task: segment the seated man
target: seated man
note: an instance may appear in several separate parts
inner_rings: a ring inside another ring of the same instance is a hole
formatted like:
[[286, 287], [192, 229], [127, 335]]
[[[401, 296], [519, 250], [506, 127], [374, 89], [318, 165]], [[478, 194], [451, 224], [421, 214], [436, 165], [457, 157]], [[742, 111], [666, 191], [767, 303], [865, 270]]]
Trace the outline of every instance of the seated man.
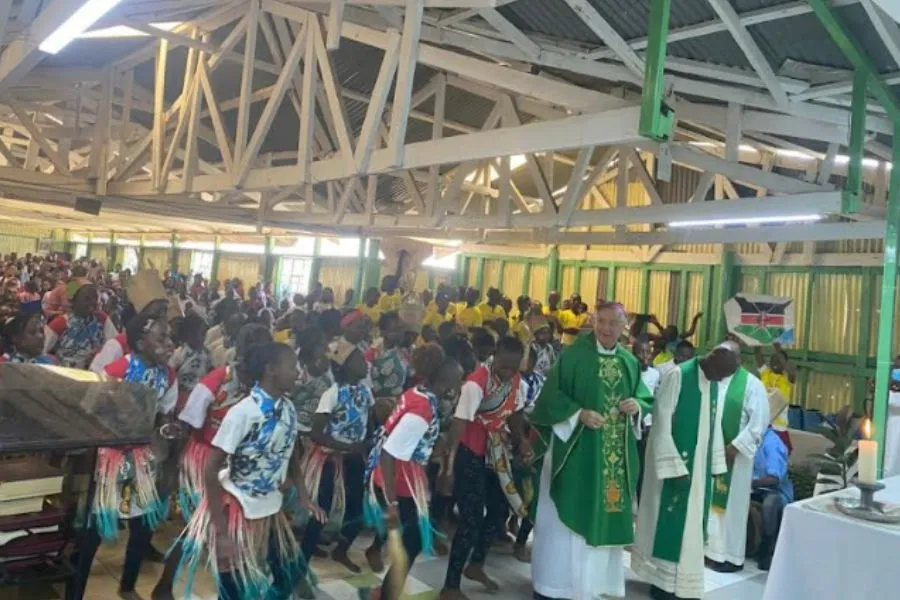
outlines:
[[759, 568], [764, 571], [769, 570], [777, 539], [784, 507], [793, 501], [793, 486], [788, 476], [788, 449], [775, 430], [769, 426], [754, 457], [752, 488], [752, 500], [762, 503], [762, 538], [757, 558]]

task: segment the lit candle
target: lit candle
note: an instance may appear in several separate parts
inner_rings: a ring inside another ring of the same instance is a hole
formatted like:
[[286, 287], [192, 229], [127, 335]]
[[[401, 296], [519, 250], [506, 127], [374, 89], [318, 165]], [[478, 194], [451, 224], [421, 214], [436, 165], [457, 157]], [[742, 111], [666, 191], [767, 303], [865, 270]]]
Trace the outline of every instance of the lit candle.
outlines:
[[859, 441], [858, 449], [859, 449], [858, 463], [859, 469], [858, 478], [861, 483], [868, 484], [875, 484], [877, 477], [877, 464], [878, 446], [877, 441], [871, 439], [871, 422], [867, 419], [863, 425], [863, 431], [865, 439]]

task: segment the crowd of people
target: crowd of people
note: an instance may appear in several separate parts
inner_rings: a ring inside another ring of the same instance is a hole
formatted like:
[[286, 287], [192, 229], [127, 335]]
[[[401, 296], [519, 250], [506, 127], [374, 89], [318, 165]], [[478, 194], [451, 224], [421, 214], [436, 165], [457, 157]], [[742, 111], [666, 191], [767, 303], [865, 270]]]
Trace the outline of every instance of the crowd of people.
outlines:
[[[534, 591], [539, 598], [590, 598], [625, 595], [625, 547], [632, 548], [632, 569], [652, 583], [654, 598], [701, 598], [704, 565], [730, 572], [743, 566], [747, 515], [752, 496], [762, 503], [767, 520], [759, 563], [770, 561], [782, 507], [791, 500], [784, 429], [770, 427], [768, 391], [792, 385], [793, 371], [780, 348], [762, 371], [762, 381], [739, 365], [740, 348], [728, 341], [698, 359], [690, 342], [702, 315], [685, 332], [601, 299], [592, 310], [576, 295], [549, 294], [545, 305], [524, 295], [512, 300], [499, 291], [441, 285], [434, 291], [400, 290], [398, 277], [389, 276], [354, 303], [353, 289], [339, 306], [332, 290], [315, 282], [308, 294], [275, 299], [268, 285], [219, 282], [152, 271], [108, 273], [94, 261], [15, 255], [3, 258], [0, 362], [50, 364], [85, 370], [148, 387], [157, 397], [157, 439], [153, 445], [99, 450], [89, 544], [80, 548], [76, 562], [81, 596], [96, 548], [120, 535], [120, 522], [127, 523], [128, 541], [119, 596], [132, 599], [142, 560], [162, 558], [152, 544], [153, 533], [176, 504], [184, 526], [152, 597], [170, 599], [176, 577], [185, 575], [188, 595], [198, 570], [210, 569], [225, 599], [316, 597], [311, 557], [330, 558], [354, 574], [362, 571], [349, 550], [364, 527], [377, 532], [364, 557], [373, 572], [385, 570], [386, 530], [399, 529], [409, 568], [419, 554], [433, 551], [449, 555], [442, 600], [461, 600], [463, 577], [496, 592], [487, 564], [491, 545], [508, 539], [518, 560], [532, 563]], [[392, 572], [371, 598], [399, 599], [407, 572]]]

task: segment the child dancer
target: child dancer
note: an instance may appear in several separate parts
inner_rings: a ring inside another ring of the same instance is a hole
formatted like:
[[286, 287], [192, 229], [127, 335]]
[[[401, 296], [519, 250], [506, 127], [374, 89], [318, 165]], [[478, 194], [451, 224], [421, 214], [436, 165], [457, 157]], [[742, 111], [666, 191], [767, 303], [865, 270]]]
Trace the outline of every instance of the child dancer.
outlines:
[[204, 345], [207, 327], [205, 320], [198, 314], [191, 312], [179, 323], [177, 336], [181, 346], [174, 352], [170, 363], [177, 373], [180, 395], [179, 408], [181, 408], [200, 379], [209, 373], [213, 369], [211, 353]]
[[[303, 463], [306, 485], [321, 507], [330, 512], [330, 518], [342, 524], [341, 539], [331, 558], [355, 573], [361, 569], [349, 559], [348, 550], [361, 529], [364, 489], [364, 460], [370, 413], [374, 405], [374, 398], [365, 380], [368, 374], [368, 366], [359, 347], [345, 339], [338, 339], [332, 346], [329, 353], [335, 383], [321, 398], [313, 420], [310, 438], [311, 443]], [[312, 521], [308, 526], [302, 544], [304, 558], [308, 561], [315, 551], [323, 525]]]
[[247, 374], [256, 382], [249, 394], [229, 410], [212, 441], [213, 448], [205, 473], [205, 492], [200, 505], [191, 518], [182, 536], [182, 566], [187, 568], [186, 596], [190, 596], [192, 583], [203, 558], [216, 574], [219, 596], [223, 600], [246, 600], [252, 598], [286, 599], [291, 597], [294, 585], [301, 575], [309, 573], [302, 561], [299, 547], [283, 509], [283, 490], [296, 485], [301, 505], [316, 519], [324, 520], [325, 512], [311, 503], [300, 475], [299, 462], [294, 451], [297, 434], [296, 413], [292, 404], [283, 397], [293, 388], [298, 374], [296, 357], [290, 346], [274, 342], [251, 346], [247, 355]]
[[[247, 324], [236, 335], [234, 362], [228, 366], [216, 368], [200, 379], [191, 392], [184, 406], [178, 413], [178, 420], [192, 428], [181, 457], [179, 473], [179, 505], [187, 522], [201, 500], [204, 488], [204, 473], [213, 450], [212, 442], [225, 416], [232, 407], [249, 394], [254, 383], [246, 368], [250, 348], [257, 344], [272, 342], [271, 333], [264, 327], [257, 324]], [[172, 600], [174, 581], [181, 558], [181, 546], [176, 545], [166, 560], [164, 570], [152, 593], [153, 600]]]
[[[414, 351], [412, 358], [413, 368], [421, 384], [404, 392], [398, 404], [379, 433], [378, 440], [370, 455], [367, 471], [369, 494], [367, 498], [367, 519], [381, 529], [385, 524], [392, 529], [401, 529], [403, 545], [407, 555], [409, 569], [421, 550], [430, 555], [432, 538], [432, 530], [428, 510], [428, 483], [425, 469], [440, 433], [440, 405], [443, 399], [455, 400], [458, 395], [463, 372], [458, 363], [445, 355], [437, 344], [427, 344]], [[371, 597], [383, 600], [399, 600], [403, 590], [402, 582], [408, 573], [394, 573], [395, 564], [387, 574], [379, 594], [377, 589]]]
[[[101, 541], [115, 541], [118, 535], [118, 520], [128, 520], [129, 535], [118, 596], [127, 599], [140, 599], [134, 589], [143, 559], [149, 547], [153, 531], [166, 517], [168, 510], [166, 497], [158, 493], [157, 484], [159, 461], [148, 444], [123, 448], [99, 448], [95, 473], [96, 487], [91, 514], [90, 533], [85, 548], [79, 548], [75, 599], [81, 599], [90, 570], [91, 564]], [[134, 352], [109, 364], [105, 370], [110, 377], [146, 386], [155, 392], [157, 403], [157, 425], [162, 425], [173, 411], [177, 400], [177, 382], [174, 371], [167, 364], [171, 350], [171, 342], [168, 335], [168, 324], [163, 320], [155, 320], [144, 314], [138, 314], [127, 324], [126, 331], [129, 346]]]
[[3, 346], [8, 351], [0, 356], [0, 363], [56, 364], [56, 360], [51, 356], [43, 353], [44, 337], [42, 320], [40, 311], [36, 312], [26, 312], [20, 309], [16, 314], [8, 318], [2, 324]]

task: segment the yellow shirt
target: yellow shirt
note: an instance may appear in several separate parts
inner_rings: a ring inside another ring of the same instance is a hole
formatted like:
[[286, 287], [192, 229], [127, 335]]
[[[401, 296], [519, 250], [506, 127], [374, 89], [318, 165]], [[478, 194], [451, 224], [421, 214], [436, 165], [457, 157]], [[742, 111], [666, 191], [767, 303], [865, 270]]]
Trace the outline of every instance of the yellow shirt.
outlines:
[[423, 321], [423, 326], [429, 326], [437, 333], [438, 328], [443, 322], [452, 320], [453, 316], [448, 309], [444, 315], [440, 314], [436, 309], [432, 311], [430, 310], [426, 311]]
[[273, 339], [275, 342], [286, 343], [290, 343], [292, 333], [291, 329], [282, 329], [284, 330], [276, 331], [273, 335]]
[[[549, 317], [558, 321], [560, 318], [560, 313], [563, 312], [559, 309], [550, 310], [547, 306], [544, 306], [542, 311], [544, 316]], [[559, 337], [558, 330], [555, 324], [551, 323], [551, 327], [552, 331], [554, 337]]]
[[531, 342], [533, 338], [533, 334], [525, 321], [520, 320], [510, 327], [513, 335], [521, 341], [523, 345], [527, 347]]
[[483, 317], [481, 312], [478, 307], [467, 307], [457, 313], [457, 320], [459, 324], [467, 328], [483, 326]]
[[[563, 310], [559, 312], [559, 321], [563, 329], [581, 329], [587, 323], [589, 316], [587, 312], [576, 315], [572, 310]], [[562, 337], [562, 345], [571, 345], [575, 340], [577, 335], [564, 333]]]
[[[457, 303], [448, 302], [446, 313], [447, 315], [454, 316], [457, 314]], [[436, 301], [431, 301], [426, 308], [426, 312], [438, 312], [438, 307]]]
[[373, 327], [377, 327], [382, 313], [382, 310], [378, 304], [370, 308], [366, 303], [360, 303], [355, 308], [367, 316], [373, 324]]
[[377, 307], [383, 312], [398, 311], [402, 301], [402, 297], [399, 290], [391, 294], [383, 294], [380, 298]]
[[499, 319], [507, 319], [506, 311], [499, 304], [493, 307], [486, 303], [482, 303], [476, 308], [481, 312], [483, 321], [487, 321]]
[[663, 350], [658, 354], [654, 357], [653, 362], [654, 367], [674, 359], [674, 355], [666, 350]]
[[[790, 381], [786, 373], [776, 373], [767, 366], [760, 368], [760, 379], [770, 394], [776, 390], [790, 403], [792, 396], [793, 385]], [[773, 427], [777, 430], [785, 431], [788, 427], [788, 407], [786, 406], [779, 415], [772, 420]]]

